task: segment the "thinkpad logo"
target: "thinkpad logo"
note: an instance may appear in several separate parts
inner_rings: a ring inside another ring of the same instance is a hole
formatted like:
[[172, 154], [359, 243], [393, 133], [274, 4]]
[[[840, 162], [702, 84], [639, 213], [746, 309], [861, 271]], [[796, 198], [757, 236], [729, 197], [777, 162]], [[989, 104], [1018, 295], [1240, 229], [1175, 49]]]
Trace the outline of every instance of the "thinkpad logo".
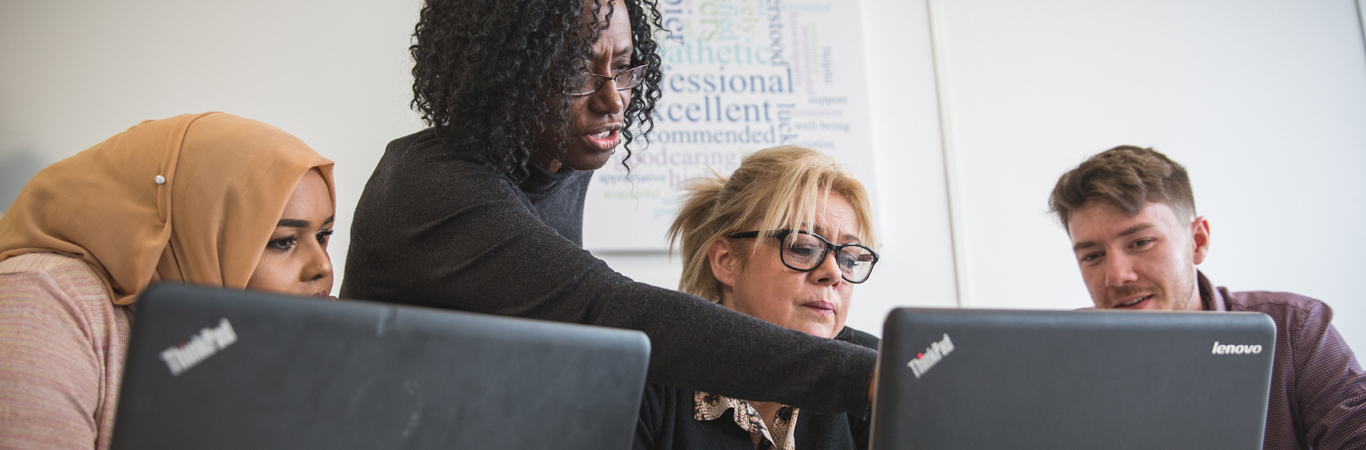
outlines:
[[1221, 355], [1261, 354], [1262, 350], [1262, 345], [1222, 345], [1217, 341], [1213, 344], [1212, 354]]
[[932, 343], [924, 352], [918, 354], [916, 358], [909, 361], [907, 365], [913, 372], [917, 379], [927, 372], [935, 365], [947, 356], [954, 350], [954, 346], [948, 334], [946, 332], [940, 341]]
[[217, 327], [206, 327], [191, 337], [189, 341], [167, 348], [160, 353], [160, 357], [167, 365], [173, 376], [177, 376], [237, 341], [237, 336], [230, 323], [227, 319], [223, 318]]

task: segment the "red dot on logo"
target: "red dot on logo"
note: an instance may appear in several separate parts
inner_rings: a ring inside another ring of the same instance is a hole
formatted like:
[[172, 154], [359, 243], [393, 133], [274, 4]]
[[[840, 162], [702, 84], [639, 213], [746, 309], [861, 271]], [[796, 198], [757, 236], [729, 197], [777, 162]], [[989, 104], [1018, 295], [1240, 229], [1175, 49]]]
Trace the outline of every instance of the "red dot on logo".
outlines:
[[918, 353], [917, 356], [918, 359], [923, 357], [923, 353]]

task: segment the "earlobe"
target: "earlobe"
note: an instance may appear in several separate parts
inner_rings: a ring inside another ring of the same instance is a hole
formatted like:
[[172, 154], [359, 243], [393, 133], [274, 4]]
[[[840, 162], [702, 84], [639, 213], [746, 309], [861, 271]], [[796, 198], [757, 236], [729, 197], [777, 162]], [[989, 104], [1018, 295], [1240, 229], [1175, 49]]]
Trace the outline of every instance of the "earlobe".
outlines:
[[1197, 265], [1202, 263], [1208, 252], [1210, 243], [1210, 232], [1208, 220], [1205, 217], [1201, 216], [1196, 218], [1191, 222], [1192, 243], [1193, 247], [1192, 262]]
[[737, 261], [731, 243], [724, 236], [714, 241], [708, 251], [708, 259], [713, 276], [721, 283], [728, 287], [735, 287], [735, 279], [738, 272]]

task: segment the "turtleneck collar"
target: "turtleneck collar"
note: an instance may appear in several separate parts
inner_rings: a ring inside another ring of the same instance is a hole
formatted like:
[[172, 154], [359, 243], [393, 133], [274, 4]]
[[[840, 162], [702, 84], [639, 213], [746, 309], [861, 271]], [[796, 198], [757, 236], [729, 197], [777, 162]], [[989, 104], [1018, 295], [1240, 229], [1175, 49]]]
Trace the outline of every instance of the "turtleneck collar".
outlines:
[[550, 191], [556, 187], [559, 183], [573, 176], [577, 171], [567, 166], [562, 166], [560, 172], [549, 172], [534, 162], [528, 161], [527, 165], [528, 173], [528, 177], [520, 183], [520, 189], [529, 195], [540, 194]]

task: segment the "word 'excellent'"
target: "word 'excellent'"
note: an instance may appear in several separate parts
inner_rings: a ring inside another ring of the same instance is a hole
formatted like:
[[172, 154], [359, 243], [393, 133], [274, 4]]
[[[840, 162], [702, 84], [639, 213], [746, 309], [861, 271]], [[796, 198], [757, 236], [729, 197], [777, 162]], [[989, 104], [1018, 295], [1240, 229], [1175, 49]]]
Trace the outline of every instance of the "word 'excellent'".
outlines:
[[717, 122], [773, 122], [773, 115], [770, 102], [766, 100], [756, 103], [745, 103], [725, 102], [722, 96], [703, 96], [703, 102], [660, 103], [655, 109], [653, 113], [655, 121], [668, 122], [689, 122], [694, 123]]

